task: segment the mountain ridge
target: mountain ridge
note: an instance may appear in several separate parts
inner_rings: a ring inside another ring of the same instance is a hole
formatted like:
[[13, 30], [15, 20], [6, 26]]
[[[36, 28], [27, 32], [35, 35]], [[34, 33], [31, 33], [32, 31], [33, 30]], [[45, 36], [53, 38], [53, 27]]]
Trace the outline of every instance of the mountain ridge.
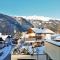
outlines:
[[54, 20], [60, 20], [60, 19], [54, 17], [50, 17], [42, 16], [14, 16], [17, 17], [22, 17], [28, 20], [41, 20], [45, 21]]

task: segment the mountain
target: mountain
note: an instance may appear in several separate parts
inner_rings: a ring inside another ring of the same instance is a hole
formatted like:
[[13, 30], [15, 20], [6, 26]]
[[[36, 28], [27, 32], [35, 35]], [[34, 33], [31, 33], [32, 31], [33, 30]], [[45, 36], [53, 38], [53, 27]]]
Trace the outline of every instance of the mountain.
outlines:
[[[32, 24], [27, 21], [26, 19], [22, 18], [21, 17], [21, 21], [25, 22], [24, 23], [20, 22], [11, 16], [6, 15], [4, 14], [0, 14], [0, 32], [5, 33], [6, 33], [10, 34], [14, 32], [14, 30], [19, 30], [17, 31], [23, 32], [27, 31], [31, 26], [32, 28]], [[20, 24], [21, 23], [23, 24]]]
[[[21, 16], [22, 17], [28, 20], [40, 20], [44, 21], [55, 20], [60, 20], [60, 19], [58, 19], [54, 17], [53, 18], [51, 17], [39, 16]], [[17, 17], [21, 17], [19, 16], [17, 16]]]

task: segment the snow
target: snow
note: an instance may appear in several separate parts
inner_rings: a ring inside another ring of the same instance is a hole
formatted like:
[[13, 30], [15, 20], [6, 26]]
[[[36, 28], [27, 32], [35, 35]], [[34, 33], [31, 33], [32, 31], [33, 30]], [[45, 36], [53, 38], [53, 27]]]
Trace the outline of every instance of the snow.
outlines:
[[49, 34], [54, 33], [54, 32], [49, 29], [45, 28], [41, 29], [43, 28], [38, 29], [40, 28], [31, 28], [34, 32], [38, 34], [41, 33]]
[[25, 41], [25, 43], [30, 43], [37, 42], [33, 40], [31, 41]]
[[60, 42], [58, 42], [48, 39], [50, 40], [46, 40], [46, 41], [56, 45], [59, 46], [60, 46]]
[[32, 15], [34, 16], [20, 16], [28, 20], [39, 20], [48, 21], [52, 18], [49, 17], [41, 16]]
[[8, 36], [9, 35], [2, 35], [2, 33], [0, 33], [0, 38], [1, 36], [4, 41]]
[[2, 56], [0, 56], [0, 60], [4, 60], [7, 56], [8, 55], [10, 54], [11, 50], [11, 44], [10, 46], [4, 47], [4, 48], [0, 50], [0, 52], [3, 52]]
[[58, 36], [54, 39], [56, 40], [60, 40], [60, 36]]
[[54, 40], [60, 40], [60, 34], [55, 34], [50, 37]]
[[52, 37], [59, 36], [60, 36], [60, 34], [56, 34], [52, 35]]
[[42, 33], [42, 29], [36, 28], [30, 28], [36, 33]]

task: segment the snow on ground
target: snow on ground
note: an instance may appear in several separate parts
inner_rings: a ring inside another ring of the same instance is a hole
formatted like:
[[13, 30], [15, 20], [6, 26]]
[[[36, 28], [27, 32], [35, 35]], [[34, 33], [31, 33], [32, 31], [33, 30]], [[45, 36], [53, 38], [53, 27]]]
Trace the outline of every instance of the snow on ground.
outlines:
[[0, 56], [0, 60], [3, 60], [10, 54], [11, 50], [11, 45], [10, 45], [6, 47], [5, 47], [2, 49], [0, 51], [3, 52], [2, 56]]

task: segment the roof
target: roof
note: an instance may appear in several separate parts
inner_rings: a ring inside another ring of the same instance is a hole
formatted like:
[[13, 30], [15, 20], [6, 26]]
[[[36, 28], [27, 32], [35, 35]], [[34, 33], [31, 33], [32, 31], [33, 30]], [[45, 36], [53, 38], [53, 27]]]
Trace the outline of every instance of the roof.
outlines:
[[33, 31], [34, 32], [37, 34], [54, 34], [54, 32], [49, 29], [45, 28], [41, 29], [43, 28], [31, 28]]
[[6, 39], [8, 35], [2, 35], [0, 32], [0, 40], [3, 40], [1, 39], [5, 40]]
[[55, 37], [60, 36], [60, 34], [56, 34], [52, 35], [52, 37]]
[[53, 40], [60, 40], [60, 36], [58, 36]]
[[54, 40], [60, 40], [60, 34], [55, 34], [50, 37]]

